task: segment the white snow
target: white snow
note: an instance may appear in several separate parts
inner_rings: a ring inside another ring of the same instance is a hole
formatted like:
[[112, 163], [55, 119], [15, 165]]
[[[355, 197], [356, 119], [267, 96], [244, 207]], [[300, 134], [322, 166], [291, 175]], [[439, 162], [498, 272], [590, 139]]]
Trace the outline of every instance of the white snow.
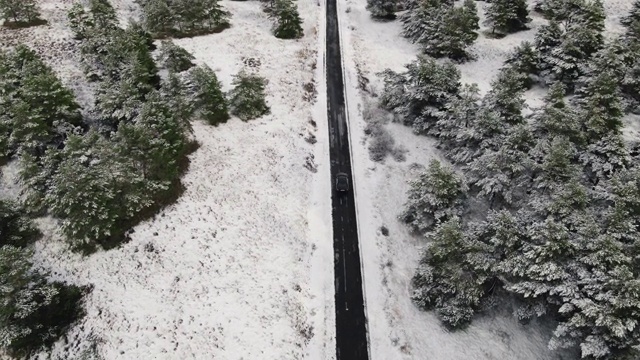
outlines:
[[[420, 311], [410, 301], [410, 281], [419, 260], [421, 250], [426, 244], [425, 240], [412, 236], [407, 229], [396, 217], [401, 211], [408, 188], [407, 181], [417, 175], [422, 167], [431, 159], [440, 157], [432, 139], [414, 135], [408, 127], [393, 123], [386, 126], [397, 142], [409, 150], [406, 162], [396, 162], [390, 157], [382, 164], [372, 162], [369, 158], [362, 114], [363, 96], [368, 96], [358, 91], [358, 71], [370, 80], [371, 91], [375, 94], [382, 90], [381, 80], [375, 75], [386, 68], [399, 71], [417, 55], [419, 49], [401, 36], [401, 25], [398, 21], [380, 22], [372, 20], [365, 8], [367, 0], [347, 0], [345, 5], [338, 1], [346, 69], [346, 89], [349, 106], [349, 116], [360, 232], [360, 242], [364, 273], [369, 334], [372, 360], [400, 359], [467, 360], [478, 359], [557, 359], [567, 354], [547, 350], [547, 342], [552, 333], [539, 324], [521, 325], [509, 314], [477, 318], [465, 331], [450, 332], [442, 326], [433, 313]], [[532, 41], [536, 31], [546, 21], [533, 12], [530, 29], [498, 40], [487, 37], [489, 29], [482, 27], [480, 36], [471, 49], [478, 59], [458, 66], [464, 83], [477, 83], [484, 94], [488, 91], [507, 54], [524, 40]], [[610, 17], [607, 22], [608, 28], [615, 28], [616, 14], [625, 13], [631, 1], [606, 1], [606, 9]], [[540, 107], [546, 89], [535, 87], [526, 93], [527, 104], [531, 107]], [[476, 2], [482, 19], [485, 2]], [[382, 236], [380, 226], [389, 228], [389, 237]]]
[[[325, 86], [322, 80], [322, 53], [316, 50], [324, 44], [322, 16], [324, 4], [313, 0], [299, 0], [297, 4], [304, 21], [305, 38], [288, 42], [277, 39], [270, 33], [272, 24], [258, 2], [221, 2], [232, 14], [232, 27], [218, 34], [175, 41], [218, 73], [224, 88], [228, 90], [233, 75], [243, 68], [245, 58], [259, 59], [260, 67], [250, 69], [269, 79], [267, 91], [271, 114], [250, 122], [233, 119], [217, 128], [195, 121], [194, 132], [200, 148], [190, 156], [191, 165], [181, 181], [186, 189], [176, 203], [164, 209], [156, 217], [137, 226], [130, 242], [118, 248], [84, 257], [72, 253], [57, 231], [54, 220], [45, 218], [38, 220], [46, 236], [35, 245], [37, 265], [50, 271], [52, 278], [94, 287], [86, 299], [86, 316], [69, 331], [68, 342], [58, 341], [51, 354], [43, 353], [36, 358], [80, 359], [93, 344], [104, 359], [332, 359], [335, 355], [335, 335], [333, 275]], [[78, 64], [79, 56], [66, 24], [66, 12], [73, 1], [43, 0], [43, 15], [50, 25], [12, 32], [0, 29], [0, 40], [9, 47], [21, 41], [36, 49], [80, 98], [82, 105], [90, 109], [92, 103], [91, 88], [86, 82]], [[140, 15], [132, 0], [111, 0], [122, 22]], [[303, 84], [318, 80], [318, 103], [303, 100]], [[309, 133], [317, 135], [318, 143], [310, 146], [304, 139]]]

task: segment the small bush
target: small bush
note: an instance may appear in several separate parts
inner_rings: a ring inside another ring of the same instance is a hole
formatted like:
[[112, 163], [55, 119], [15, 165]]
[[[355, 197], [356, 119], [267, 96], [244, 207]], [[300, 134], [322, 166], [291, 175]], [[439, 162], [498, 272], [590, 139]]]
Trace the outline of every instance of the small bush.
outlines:
[[270, 109], [265, 100], [265, 88], [268, 83], [266, 79], [255, 75], [248, 74], [243, 71], [235, 76], [232, 84], [234, 87], [229, 93], [231, 112], [234, 115], [245, 121], [257, 118], [269, 113]]

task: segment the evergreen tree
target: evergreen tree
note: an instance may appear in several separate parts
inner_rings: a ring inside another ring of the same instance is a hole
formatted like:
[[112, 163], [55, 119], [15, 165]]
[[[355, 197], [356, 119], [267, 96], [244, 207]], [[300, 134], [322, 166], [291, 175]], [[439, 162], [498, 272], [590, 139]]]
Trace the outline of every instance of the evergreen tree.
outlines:
[[620, 22], [624, 26], [628, 28], [629, 28], [640, 22], [640, 0], [635, 0], [632, 8], [628, 15], [622, 18]]
[[505, 61], [505, 66], [519, 74], [523, 85], [526, 89], [530, 89], [534, 85], [534, 80], [531, 76], [539, 73], [539, 52], [530, 42], [524, 41], [510, 53]]
[[41, 61], [33, 51], [24, 46], [18, 46], [10, 52], [0, 54], [0, 90], [3, 94], [0, 98], [0, 104], [5, 105], [0, 111], [1, 117], [9, 131], [8, 138], [8, 144], [13, 150], [26, 151], [37, 155], [42, 154], [46, 146], [60, 144], [68, 132], [81, 123], [79, 108], [71, 91], [63, 86], [52, 70]]
[[40, 235], [39, 231], [35, 228], [30, 220], [25, 217], [25, 213], [19, 206], [19, 205], [11, 201], [0, 200], [0, 247], [7, 245], [21, 248], [36, 240]]
[[68, 237], [78, 245], [95, 243], [123, 233], [125, 221], [152, 204], [151, 194], [145, 189], [145, 182], [136, 171], [129, 159], [118, 156], [112, 144], [93, 130], [83, 136], [70, 135], [60, 155], [61, 161], [54, 175], [49, 181], [45, 201], [51, 213], [61, 220], [61, 228]]
[[396, 0], [367, 0], [366, 8], [371, 14], [372, 18], [387, 19], [392, 20], [396, 18], [395, 12], [396, 10]]
[[229, 104], [232, 114], [237, 116], [241, 119], [245, 121], [257, 118], [269, 113], [270, 109], [265, 100], [265, 88], [267, 84], [267, 80], [261, 77], [254, 75], [250, 75], [242, 71], [239, 74], [235, 75], [232, 84], [233, 88], [229, 93]]
[[199, 111], [199, 115], [213, 125], [225, 122], [229, 119], [228, 106], [227, 102], [221, 89], [221, 85], [213, 71], [206, 65], [193, 68], [190, 73], [190, 77], [196, 97], [196, 107]]
[[176, 45], [171, 41], [167, 40], [168, 41], [162, 41], [162, 44], [158, 61], [167, 69], [172, 72], [180, 72], [188, 70], [195, 65], [192, 61], [196, 58], [183, 48]]
[[405, 209], [400, 217], [403, 221], [411, 226], [414, 231], [422, 234], [433, 229], [438, 224], [458, 215], [456, 207], [461, 204], [467, 190], [464, 180], [451, 169], [442, 165], [436, 160], [432, 160], [429, 165], [428, 169], [420, 175], [418, 179], [412, 181]]
[[177, 21], [175, 12], [170, 7], [166, 0], [146, 0], [143, 9], [144, 24], [146, 29], [157, 36], [162, 37], [172, 34]]
[[32, 23], [39, 18], [40, 14], [35, 0], [0, 0], [0, 17], [6, 21], [11, 21], [15, 23], [25, 23], [29, 24]]
[[474, 2], [470, 0], [465, 0], [462, 7], [454, 7], [452, 2], [436, 0], [423, 0], [416, 9], [412, 9], [402, 16], [403, 28], [403, 35], [412, 41], [421, 45], [425, 53], [435, 57], [449, 57], [455, 60], [463, 60], [471, 57], [465, 50], [477, 39], [478, 21], [477, 9]]
[[81, 293], [79, 288], [59, 283], [50, 283], [45, 280], [45, 275], [35, 272], [30, 258], [31, 252], [8, 245], [0, 247], [0, 296], [3, 300], [0, 304], [0, 337], [3, 341], [1, 345], [13, 355], [22, 357], [44, 346], [50, 345], [61, 336], [67, 327], [80, 316], [79, 305]]
[[383, 71], [384, 88], [380, 101], [382, 107], [393, 112], [401, 118], [406, 125], [412, 126], [417, 133], [425, 133], [436, 123], [438, 111], [444, 110], [445, 104], [458, 93], [460, 86], [460, 71], [450, 62], [438, 63], [435, 59], [425, 56], [419, 56], [416, 60], [406, 66], [406, 71], [402, 73], [396, 73], [390, 70]]
[[301, 28], [302, 21], [299, 15], [296, 4], [291, 0], [276, 0], [274, 5], [273, 14], [276, 18], [276, 23], [273, 29], [273, 33], [277, 38], [286, 39], [296, 39], [302, 37], [304, 33], [302, 27]]
[[492, 90], [487, 94], [483, 100], [483, 104], [490, 110], [495, 111], [503, 119], [506, 124], [512, 125], [522, 123], [524, 119], [522, 112], [526, 106], [524, 98], [524, 93], [525, 87], [520, 74], [509, 68], [505, 68], [499, 73], [497, 78], [492, 84]]
[[497, 31], [505, 33], [510, 33], [526, 29], [526, 24], [531, 21], [528, 15], [527, 3], [526, 0], [493, 0], [490, 4], [486, 11], [486, 19], [485, 24], [492, 27], [493, 32]]
[[565, 88], [562, 83], [556, 82], [550, 87], [548, 92], [545, 97], [545, 103], [541, 110], [535, 114], [535, 124], [542, 137], [565, 136], [571, 140], [574, 144], [581, 144], [584, 142], [582, 129], [578, 114], [576, 110], [565, 102]]
[[78, 3], [74, 3], [70, 9], [67, 15], [69, 22], [69, 26], [74, 33], [76, 39], [81, 40], [85, 38], [90, 30], [96, 25], [93, 22], [92, 16], [87, 12], [82, 4]]
[[470, 321], [480, 303], [483, 293], [483, 283], [485, 279], [470, 270], [466, 263], [470, 246], [461, 228], [459, 218], [453, 218], [438, 226], [435, 232], [429, 237], [430, 243], [412, 280], [413, 290], [412, 300], [421, 308], [426, 310], [435, 309], [442, 322], [451, 327], [461, 327]]

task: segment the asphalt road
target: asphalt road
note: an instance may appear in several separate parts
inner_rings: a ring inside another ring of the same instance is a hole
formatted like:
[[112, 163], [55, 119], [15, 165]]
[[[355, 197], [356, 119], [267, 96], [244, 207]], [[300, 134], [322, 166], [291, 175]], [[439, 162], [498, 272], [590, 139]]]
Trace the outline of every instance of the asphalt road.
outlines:
[[327, 12], [326, 17], [327, 25], [325, 62], [326, 66], [327, 95], [332, 187], [332, 209], [334, 248], [336, 331], [336, 348], [337, 360], [368, 360], [367, 329], [364, 307], [362, 279], [354, 194], [352, 189], [346, 193], [338, 193], [335, 189], [335, 178], [337, 173], [342, 172], [348, 175], [351, 187], [353, 186], [348, 130], [346, 121], [344, 89], [339, 32], [337, 17], [336, 0], [327, 0], [326, 5]]

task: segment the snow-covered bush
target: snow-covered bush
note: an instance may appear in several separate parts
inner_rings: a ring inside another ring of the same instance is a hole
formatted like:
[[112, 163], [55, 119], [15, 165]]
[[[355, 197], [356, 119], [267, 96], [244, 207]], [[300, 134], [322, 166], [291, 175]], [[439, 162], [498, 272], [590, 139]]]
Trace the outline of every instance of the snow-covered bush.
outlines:
[[265, 88], [268, 81], [264, 78], [256, 75], [252, 75], [242, 71], [235, 76], [232, 82], [233, 89], [228, 93], [229, 101], [229, 106], [232, 114], [245, 121], [257, 118], [269, 113], [270, 109], [265, 100]]

